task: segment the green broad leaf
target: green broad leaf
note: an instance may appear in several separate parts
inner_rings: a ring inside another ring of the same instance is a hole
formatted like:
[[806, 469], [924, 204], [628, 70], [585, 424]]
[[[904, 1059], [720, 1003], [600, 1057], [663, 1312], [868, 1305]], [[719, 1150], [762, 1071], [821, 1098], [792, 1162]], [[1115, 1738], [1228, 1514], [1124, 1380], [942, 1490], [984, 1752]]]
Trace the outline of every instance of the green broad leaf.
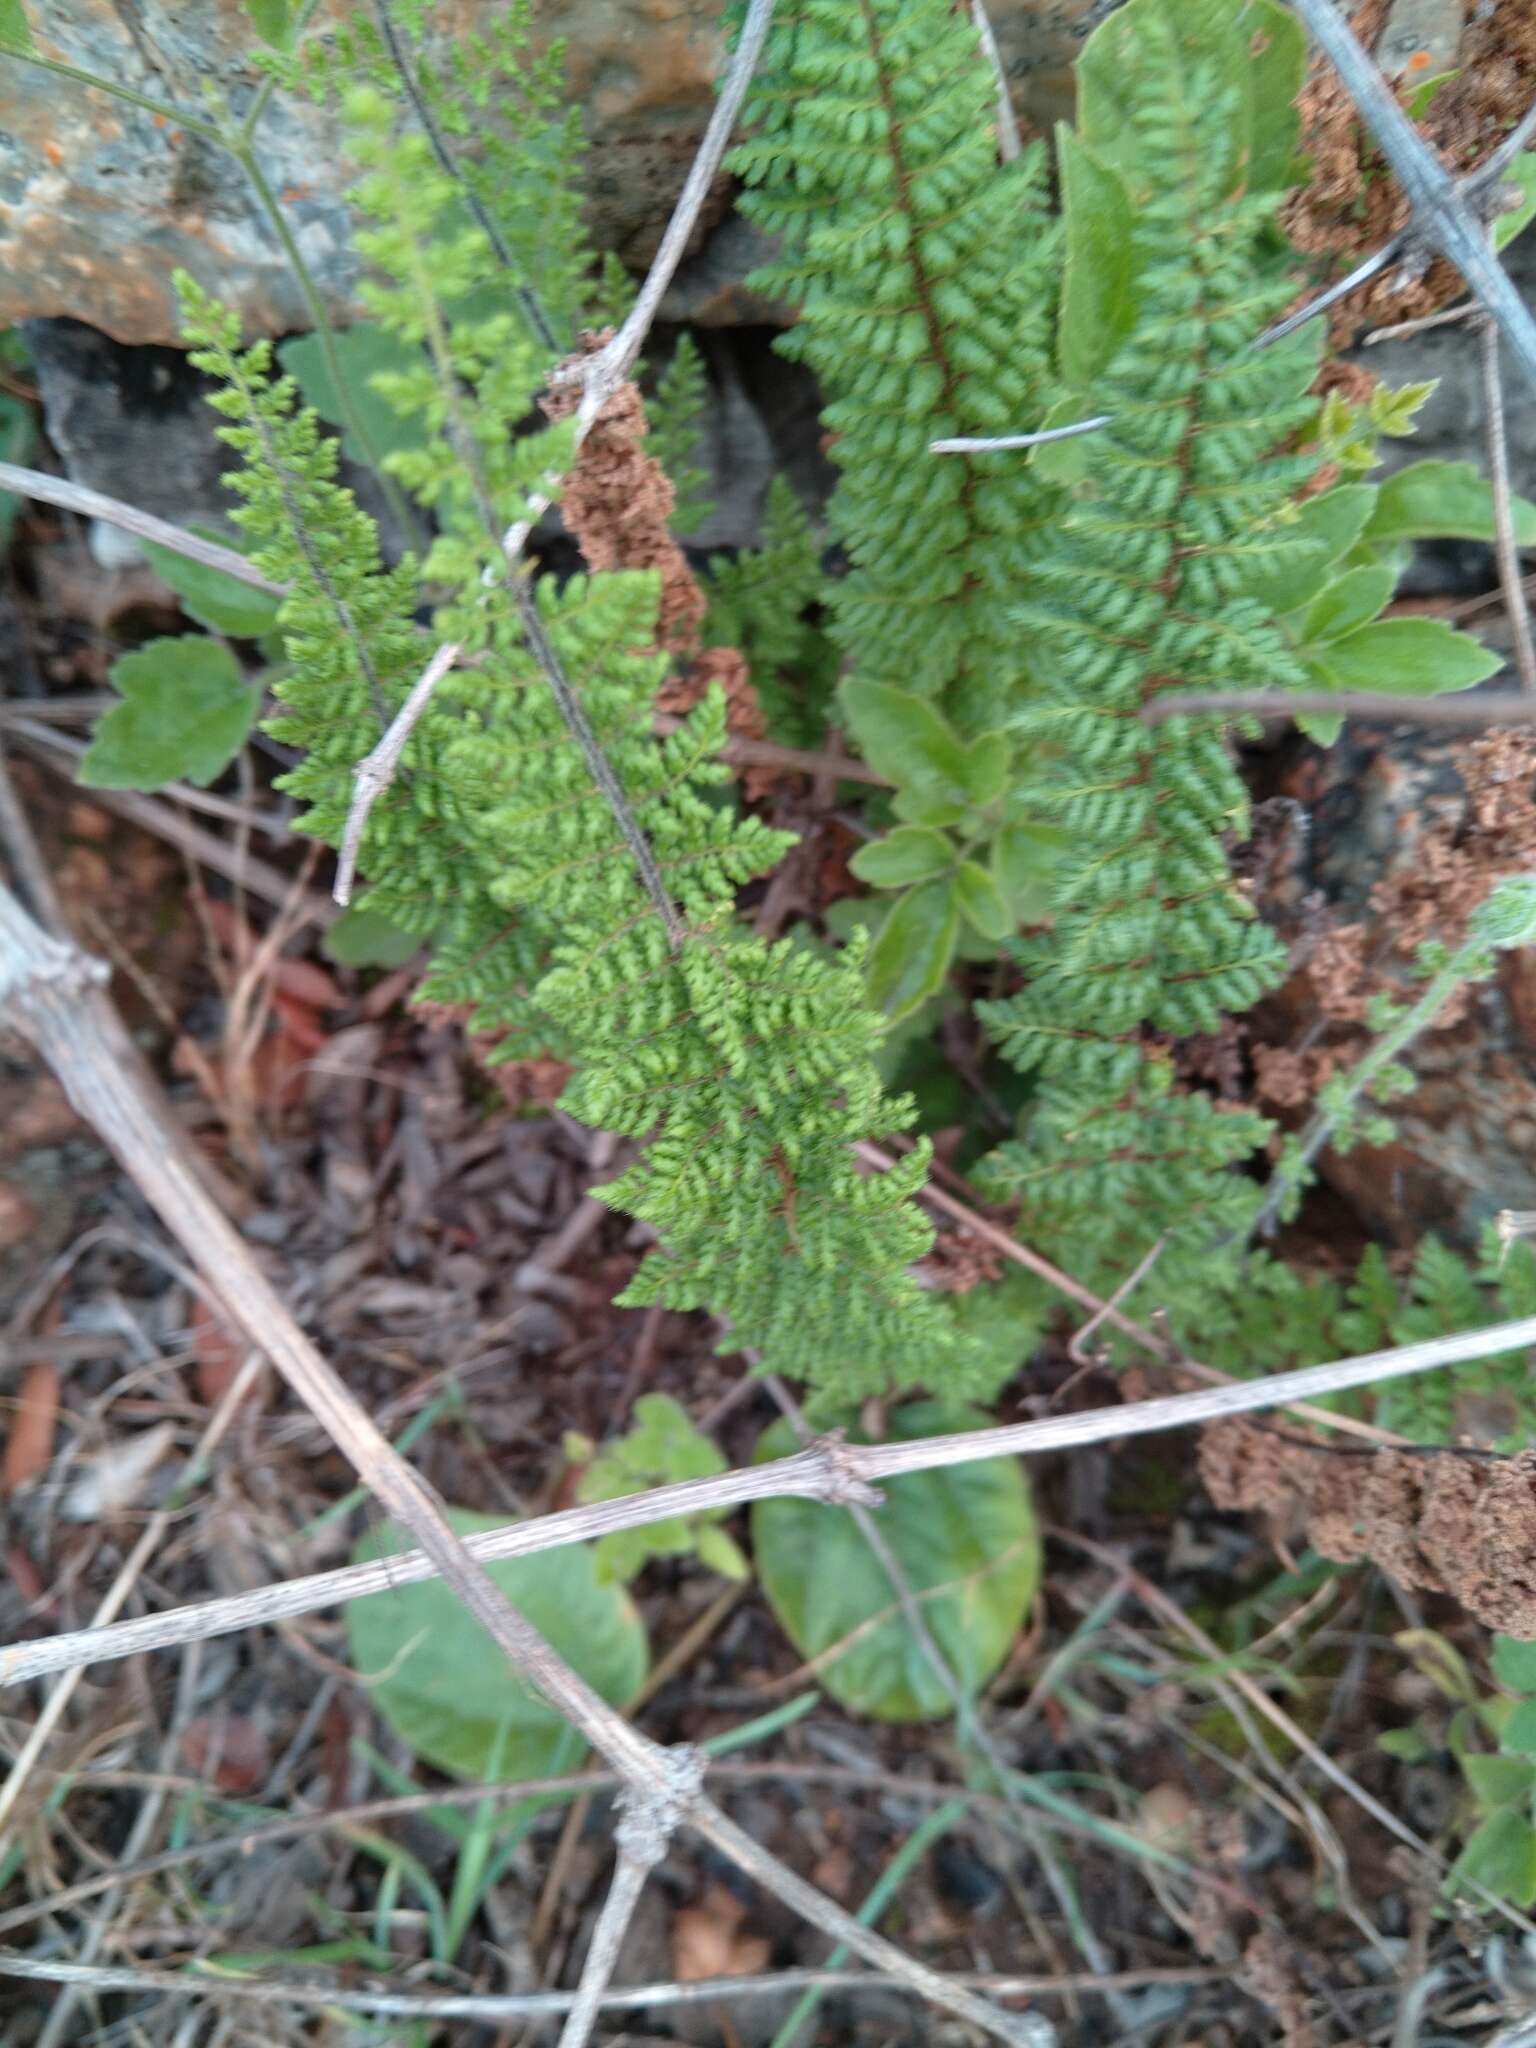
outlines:
[[[885, 1504], [873, 1512], [940, 1650], [968, 1694], [974, 1695], [1006, 1658], [1038, 1587], [1041, 1556], [1039, 1534], [1021, 1463], [1008, 1458], [902, 1476], [884, 1484]], [[759, 1577], [772, 1609], [802, 1657], [819, 1659], [846, 1641], [848, 1647], [817, 1666], [818, 1683], [849, 1709], [889, 1722], [931, 1719], [951, 1714], [954, 1706], [899, 1609], [890, 1579], [849, 1514], [816, 1501], [762, 1500], [752, 1509], [752, 1534]], [[888, 1418], [889, 1441], [984, 1425], [986, 1415], [925, 1402], [900, 1408]], [[753, 1451], [756, 1462], [787, 1455], [799, 1447], [787, 1422], [767, 1430]]]
[[966, 746], [931, 702], [895, 686], [854, 678], [843, 685], [840, 693], [855, 737], [866, 761], [897, 787], [896, 810], [916, 823], [935, 824], [952, 822], [969, 808], [971, 767]]
[[1298, 638], [1305, 644], [1321, 643], [1344, 635], [1375, 619], [1396, 588], [1396, 573], [1387, 565], [1357, 566], [1326, 584], [1307, 609], [1298, 627]]
[[1324, 687], [1338, 690], [1433, 695], [1468, 688], [1494, 674], [1503, 664], [1501, 656], [1441, 620], [1415, 617], [1381, 620], [1322, 645], [1301, 650], [1311, 673]]
[[1515, 1693], [1536, 1694], [1536, 1642], [1523, 1641], [1504, 1635], [1494, 1635], [1490, 1662], [1495, 1676], [1502, 1686]]
[[[22, 401], [7, 393], [0, 392], [0, 460], [24, 467], [32, 447], [34, 430], [30, 409]], [[21, 499], [10, 491], [0, 491], [0, 551], [8, 546], [20, 511]]]
[[709, 1569], [736, 1583], [744, 1583], [752, 1577], [751, 1563], [734, 1539], [723, 1529], [715, 1525], [705, 1525], [698, 1530], [696, 1544], [699, 1561]]
[[937, 880], [912, 889], [897, 899], [874, 941], [868, 958], [867, 985], [871, 1002], [885, 1011], [892, 1022], [899, 1021], [942, 987], [955, 951], [959, 924], [958, 907], [948, 880]]
[[328, 929], [322, 941], [322, 949], [338, 964], [354, 968], [377, 967], [392, 969], [404, 965], [427, 941], [395, 924], [382, 912], [371, 909], [365, 901], [345, 908]]
[[[277, 351], [283, 369], [297, 380], [303, 400], [340, 432], [343, 450], [351, 460], [368, 467], [393, 452], [423, 446], [425, 431], [419, 418], [403, 419], [369, 382], [376, 373], [406, 372], [419, 366], [419, 353], [375, 323], [363, 322], [332, 336], [341, 380], [341, 390], [327, 360], [322, 336], [311, 334], [283, 341]], [[364, 441], [349, 423], [343, 391]]]
[[0, 0], [0, 43], [14, 51], [30, 53], [35, 50], [22, 0]]
[[290, 0], [245, 0], [246, 11], [260, 37], [271, 46], [285, 52], [291, 48], [295, 29]]
[[1536, 218], [1536, 151], [1528, 150], [1518, 155], [1504, 172], [1504, 181], [1517, 188], [1521, 198], [1515, 206], [1495, 219], [1491, 231], [1494, 250], [1502, 250]]
[[[1508, 1758], [1536, 1756], [1536, 1699], [1525, 1699], [1518, 1703], [1505, 1725], [1501, 1737], [1501, 1746]], [[1531, 1767], [1527, 1767], [1528, 1781], [1532, 1776]]]
[[201, 635], [157, 639], [118, 660], [108, 674], [124, 700], [102, 715], [77, 774], [82, 786], [152, 790], [179, 780], [210, 784], [236, 756], [255, 722], [260, 694], [244, 681], [237, 659], [225, 645]]
[[1052, 884], [1059, 857], [1070, 836], [1062, 827], [1043, 824], [1024, 823], [1005, 827], [993, 841], [991, 855], [992, 876], [1007, 905], [1015, 926], [1041, 922], [1052, 908]]
[[963, 777], [972, 804], [979, 809], [996, 802], [1007, 788], [1012, 757], [1012, 749], [1007, 736], [1000, 731], [980, 734], [965, 747]]
[[1494, 1756], [1480, 1753], [1470, 1753], [1461, 1758], [1461, 1766], [1469, 1786], [1481, 1810], [1487, 1813], [1519, 1801], [1528, 1802], [1536, 1785], [1536, 1766], [1519, 1755]]
[[[1082, 483], [1089, 472], [1091, 434], [1083, 434], [1057, 441], [1040, 443], [1029, 450], [1026, 458], [1028, 466], [1036, 470], [1043, 481], [1069, 489]], [[1093, 414], [1084, 412], [1085, 401], [1082, 397], [1068, 396], [1050, 407], [1040, 425], [1045, 430], [1071, 425]]]
[[1078, 129], [1084, 140], [1108, 163], [1132, 170], [1145, 146], [1134, 117], [1137, 94], [1149, 73], [1163, 69], [1160, 29], [1173, 30], [1180, 73], [1216, 70], [1218, 86], [1235, 100], [1234, 115], [1205, 136], [1212, 155], [1208, 174], [1251, 194], [1285, 190], [1295, 182], [1299, 131], [1296, 107], [1306, 68], [1305, 36], [1294, 16], [1271, 0], [1132, 0], [1103, 22], [1088, 39], [1076, 64]]
[[1063, 382], [1074, 391], [1088, 394], [1136, 322], [1138, 311], [1138, 265], [1134, 232], [1135, 210], [1123, 179], [1063, 124], [1056, 129], [1065, 229], [1065, 248], [1058, 332], [1058, 361]]
[[986, 939], [999, 942], [1013, 933], [1017, 927], [1008, 905], [990, 874], [976, 862], [968, 860], [960, 864], [953, 877], [952, 890], [961, 915]]
[[[1406, 466], [1379, 484], [1375, 510], [1364, 530], [1364, 539], [1373, 542], [1446, 537], [1490, 541], [1496, 537], [1491, 487], [1474, 463], [1427, 459]], [[1517, 496], [1512, 503], [1517, 544], [1522, 547], [1536, 546], [1536, 504]]]
[[1400, 1762], [1412, 1765], [1427, 1761], [1433, 1754], [1432, 1746], [1416, 1726], [1384, 1731], [1376, 1737], [1377, 1747], [1385, 1754]]
[[1244, 567], [1242, 592], [1284, 615], [1312, 602], [1334, 572], [1341, 558], [1361, 539], [1376, 505], [1378, 486], [1343, 483], [1304, 502], [1293, 521], [1272, 531], [1272, 537], [1278, 544], [1272, 557], [1257, 556]]
[[926, 827], [906, 825], [860, 847], [848, 864], [853, 875], [877, 888], [904, 887], [947, 872], [954, 862], [954, 847], [942, 832]]
[[1527, 1815], [1507, 1806], [1494, 1812], [1478, 1826], [1466, 1843], [1448, 1875], [1445, 1886], [1451, 1891], [1459, 1884], [1476, 1884], [1523, 1909], [1536, 1902], [1536, 1831]]
[[183, 610], [199, 624], [232, 637], [258, 639], [274, 628], [281, 599], [258, 591], [222, 571], [191, 560], [153, 542], [140, 541], [149, 566], [180, 596]]
[[[441, 1580], [397, 1586], [350, 1602], [345, 1609], [351, 1660], [381, 1717], [420, 1757], [445, 1772], [464, 1778], [508, 1781], [569, 1770], [579, 1763], [587, 1745], [547, 1703], [516, 1679], [501, 1651]], [[617, 1585], [599, 1585], [590, 1548], [574, 1543], [560, 1549], [488, 1564], [485, 1568], [515, 1607], [610, 1704], [621, 1707], [640, 1689], [649, 1665], [645, 1628], [628, 1596]], [[414, 1547], [406, 1531], [392, 1522], [366, 1532], [354, 1547], [353, 1562], [371, 1562]], [[505, 1518], [454, 1508], [447, 1511], [453, 1531], [465, 1537], [504, 1525]]]
[[1412, 120], [1418, 121], [1424, 118], [1441, 91], [1460, 74], [1459, 67], [1441, 72], [1425, 79], [1410, 92], [1406, 101], [1406, 110]]

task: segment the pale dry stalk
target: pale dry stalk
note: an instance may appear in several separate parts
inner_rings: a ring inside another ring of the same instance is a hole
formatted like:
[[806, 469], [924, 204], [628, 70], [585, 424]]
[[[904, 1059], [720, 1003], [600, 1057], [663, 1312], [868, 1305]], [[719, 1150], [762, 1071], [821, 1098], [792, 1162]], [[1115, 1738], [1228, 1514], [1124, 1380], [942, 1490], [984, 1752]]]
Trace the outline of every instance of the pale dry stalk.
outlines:
[[201, 1182], [184, 1139], [137, 1069], [126, 1033], [102, 987], [102, 965], [43, 933], [9, 892], [0, 888], [0, 1020], [22, 1031], [51, 1065], [78, 1112], [95, 1128], [199, 1269], [207, 1296], [253, 1346], [265, 1352], [344, 1453], [385, 1510], [407, 1528], [432, 1566], [502, 1650], [514, 1672], [546, 1698], [620, 1774], [636, 1800], [656, 1802], [676, 1796], [676, 1813], [746, 1873], [814, 1924], [829, 1928], [859, 1956], [901, 1978], [913, 1990], [1005, 2041], [1023, 2042], [1022, 2022], [941, 1976], [871, 1931], [772, 1857], [699, 1791], [687, 1799], [668, 1753], [626, 1722], [530, 1626], [450, 1527], [437, 1501], [299, 1327]]
[[[872, 1490], [883, 1479], [1010, 1455], [1035, 1455], [1180, 1428], [1271, 1408], [1298, 1408], [1305, 1401], [1536, 1344], [1536, 1315], [1483, 1328], [1248, 1381], [1229, 1382], [1174, 1395], [1027, 1422], [889, 1444], [855, 1445], [826, 1439], [791, 1457], [540, 1517], [467, 1538], [463, 1548], [479, 1562], [522, 1556], [662, 1520], [769, 1498], [800, 1497], [845, 1504], [852, 1497], [872, 1505]], [[289, 1619], [341, 1602], [438, 1576], [435, 1559], [418, 1550], [151, 1616], [0, 1649], [0, 1688], [63, 1669]], [[1346, 1419], [1319, 1410], [1321, 1421], [1336, 1425]]]

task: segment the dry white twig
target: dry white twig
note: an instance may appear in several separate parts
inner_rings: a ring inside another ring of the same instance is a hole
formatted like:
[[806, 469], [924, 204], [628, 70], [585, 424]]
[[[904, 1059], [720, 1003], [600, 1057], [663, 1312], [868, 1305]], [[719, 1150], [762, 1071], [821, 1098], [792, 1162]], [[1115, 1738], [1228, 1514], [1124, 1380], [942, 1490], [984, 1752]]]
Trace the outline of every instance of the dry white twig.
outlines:
[[0, 461], [0, 488], [99, 520], [154, 543], [182, 557], [221, 572], [246, 585], [276, 598], [286, 595], [288, 586], [268, 580], [250, 561], [232, 549], [204, 539], [115, 498], [39, 471]]
[[638, 1795], [632, 1788], [620, 1796], [623, 1809], [615, 1834], [618, 1856], [610, 1890], [592, 1933], [577, 1995], [560, 2036], [559, 2048], [585, 2048], [605, 1999], [627, 1930], [648, 1876], [665, 1855], [671, 1837], [703, 1791], [703, 1752], [680, 1746], [667, 1753], [670, 1781]]
[[394, 780], [405, 745], [436, 687], [456, 661], [461, 650], [460, 642], [440, 645], [375, 748], [356, 766], [354, 793], [344, 832], [333, 891], [334, 902], [344, 907], [350, 903], [363, 833], [373, 805]]
[[[525, 1555], [661, 1520], [768, 1498], [800, 1497], [842, 1504], [852, 1497], [869, 1504], [880, 1481], [909, 1472], [960, 1465], [1008, 1455], [1027, 1456], [1179, 1428], [1312, 1399], [1536, 1344], [1536, 1317], [1530, 1317], [1263, 1378], [1021, 1423], [879, 1446], [823, 1441], [788, 1458], [540, 1517], [468, 1538], [464, 1547], [478, 1563]], [[308, 1613], [337, 1603], [437, 1576], [437, 1564], [420, 1550], [369, 1565], [354, 1566], [95, 1629], [0, 1649], [0, 1688], [79, 1664], [135, 1654]]]
[[[99, 1991], [156, 1992], [269, 2005], [287, 2002], [308, 2009], [332, 2009], [382, 2018], [516, 2020], [557, 2016], [570, 2012], [578, 1993], [562, 1991], [433, 1995], [349, 1990], [332, 1986], [255, 1982], [237, 1977], [108, 1966], [89, 1968], [70, 1961], [0, 1954], [0, 1976], [46, 1983], [80, 1983]], [[663, 2005], [707, 2004], [729, 1999], [786, 1995], [813, 1988], [850, 1991], [903, 1987], [890, 1976], [844, 1970], [787, 1970], [756, 1977], [725, 1977], [609, 1988], [599, 2002], [605, 2010], [641, 2011]], [[953, 1985], [972, 1987], [1003, 1997], [1072, 1996], [1087, 1992], [1133, 1990], [1151, 1985], [1190, 1985], [1230, 1982], [1230, 1970], [1193, 1966], [1112, 1974], [956, 1975], [945, 1980]], [[1035, 2048], [1038, 2032], [1024, 2037]]]
[[1233, 713], [1287, 721], [1304, 714], [1336, 714], [1365, 721], [1408, 723], [1468, 730], [1536, 721], [1536, 701], [1522, 692], [1480, 692], [1432, 698], [1359, 691], [1212, 690], [1170, 692], [1151, 699], [1139, 714], [1150, 725], [1176, 716]]
[[1006, 72], [984, 0], [971, 0], [971, 15], [983, 51], [995, 75], [997, 103], [998, 155], [1003, 163], [1011, 162], [1021, 154], [1022, 142], [1009, 91]]
[[1428, 147], [1333, 0], [1290, 0], [1290, 5], [1329, 60], [1398, 179], [1411, 205], [1412, 235], [1454, 264], [1507, 341], [1530, 381], [1536, 387], [1536, 320], [1489, 249], [1486, 228], [1467, 195], [1489, 189], [1516, 149], [1521, 147], [1528, 131], [1525, 121], [1487, 163], [1458, 182]]
[[1489, 474], [1495, 526], [1495, 550], [1505, 611], [1511, 629], [1516, 669], [1524, 692], [1536, 713], [1536, 653], [1516, 538], [1500, 351], [1500, 332], [1490, 319], [1479, 319]]

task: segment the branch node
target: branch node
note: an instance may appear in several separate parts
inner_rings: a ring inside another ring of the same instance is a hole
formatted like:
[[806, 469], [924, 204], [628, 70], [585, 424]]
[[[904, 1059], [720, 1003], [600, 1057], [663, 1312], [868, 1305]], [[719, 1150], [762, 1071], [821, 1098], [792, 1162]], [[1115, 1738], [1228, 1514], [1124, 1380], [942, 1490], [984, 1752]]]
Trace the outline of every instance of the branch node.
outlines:
[[615, 1833], [615, 1843], [622, 1857], [647, 1870], [662, 1860], [673, 1834], [688, 1819], [704, 1789], [705, 1753], [694, 1745], [682, 1744], [666, 1749], [658, 1760], [655, 1778], [629, 1783], [620, 1794], [621, 1815]]
[[877, 1506], [883, 1504], [884, 1494], [863, 1477], [857, 1448], [847, 1443], [845, 1430], [837, 1429], [816, 1438], [814, 1447], [823, 1462], [823, 1475], [819, 1496], [826, 1504], [834, 1506]]
[[31, 1008], [35, 991], [43, 990], [50, 994], [79, 995], [111, 981], [110, 964], [72, 944], [56, 940], [52, 935], [38, 931], [25, 954], [13, 954], [4, 961], [0, 977], [0, 1023], [6, 1022], [5, 1011], [12, 1008], [18, 1018], [24, 1018]]

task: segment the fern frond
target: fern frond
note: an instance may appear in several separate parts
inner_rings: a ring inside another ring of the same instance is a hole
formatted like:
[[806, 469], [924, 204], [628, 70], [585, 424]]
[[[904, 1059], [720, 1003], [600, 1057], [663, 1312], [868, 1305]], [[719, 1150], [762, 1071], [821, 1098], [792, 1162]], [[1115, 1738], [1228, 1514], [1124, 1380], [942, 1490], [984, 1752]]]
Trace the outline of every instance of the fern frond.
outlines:
[[988, 729], [1014, 707], [1030, 661], [1006, 610], [1059, 498], [1012, 456], [935, 460], [926, 446], [933, 437], [1003, 432], [1041, 412], [1053, 291], [1040, 152], [1000, 169], [991, 132], [995, 85], [970, 21], [945, 0], [787, 0], [778, 12], [746, 110], [753, 136], [730, 159], [747, 186], [741, 210], [782, 239], [782, 257], [757, 279], [764, 290], [800, 301], [800, 321], [777, 345], [814, 368], [827, 395], [825, 416], [840, 477], [828, 517], [853, 566], [832, 592], [833, 632], [859, 677], [938, 697], [963, 734]]

